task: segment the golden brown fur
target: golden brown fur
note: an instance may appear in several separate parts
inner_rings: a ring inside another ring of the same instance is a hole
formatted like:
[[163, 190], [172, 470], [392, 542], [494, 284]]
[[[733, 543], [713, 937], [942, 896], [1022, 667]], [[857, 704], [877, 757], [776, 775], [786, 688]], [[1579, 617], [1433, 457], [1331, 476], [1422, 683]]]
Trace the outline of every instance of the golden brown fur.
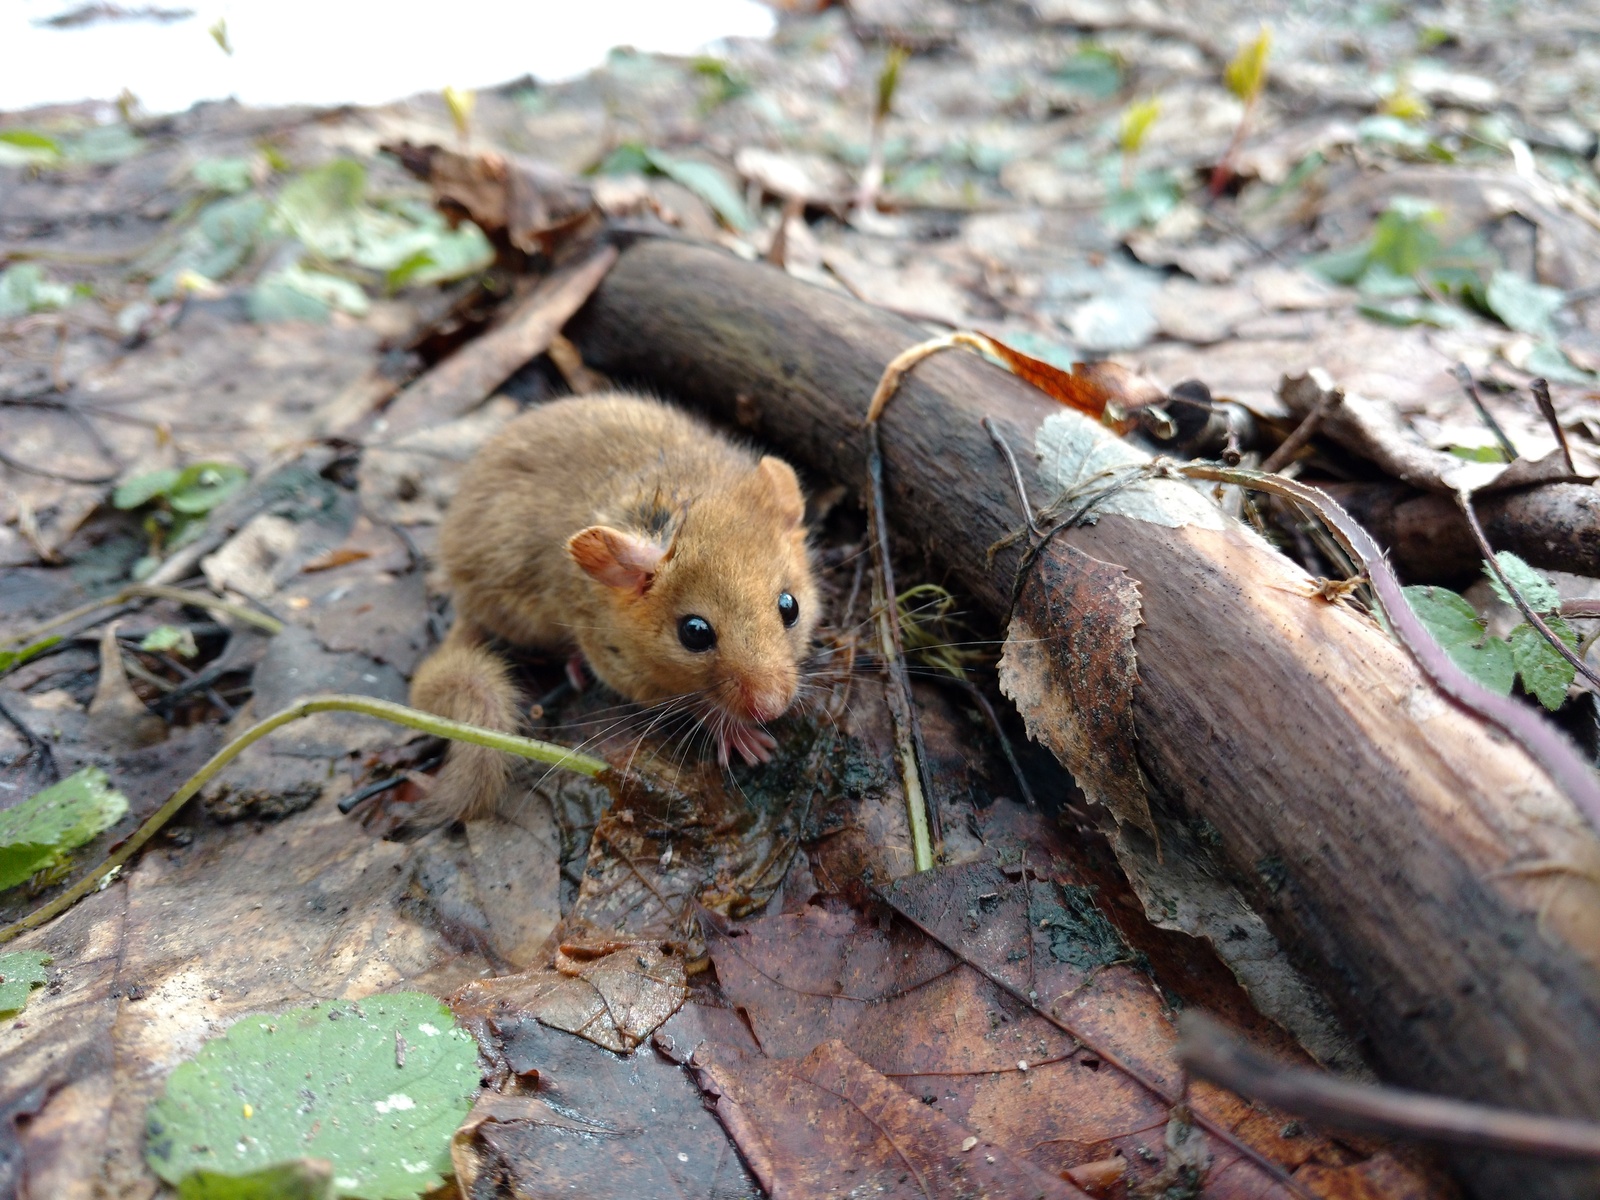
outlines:
[[[698, 695], [725, 757], [731, 748], [749, 759], [765, 758], [774, 742], [760, 727], [790, 706], [818, 614], [798, 482], [787, 463], [743, 449], [683, 411], [641, 397], [614, 393], [555, 401], [522, 414], [473, 458], [440, 532], [441, 561], [456, 603], [456, 624], [443, 645], [419, 668], [411, 689], [414, 704], [442, 715], [514, 732], [517, 700], [506, 664], [485, 646], [488, 634], [532, 650], [582, 652], [599, 679], [629, 699], [648, 703], [688, 694]], [[436, 813], [470, 817], [492, 810], [506, 779], [507, 759], [497, 751], [455, 744], [434, 789]], [[695, 654], [680, 643], [679, 621], [692, 613], [712, 623], [715, 647]], [[787, 628], [779, 615], [778, 596], [787, 590], [799, 602], [799, 620]]]

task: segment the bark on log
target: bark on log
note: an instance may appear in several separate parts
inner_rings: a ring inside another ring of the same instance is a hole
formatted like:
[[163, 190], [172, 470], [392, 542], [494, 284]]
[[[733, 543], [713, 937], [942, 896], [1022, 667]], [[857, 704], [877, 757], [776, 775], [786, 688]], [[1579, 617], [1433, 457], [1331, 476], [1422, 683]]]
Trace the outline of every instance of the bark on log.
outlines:
[[[1419, 490], [1397, 482], [1333, 483], [1320, 486], [1342, 504], [1389, 552], [1404, 581], [1455, 586], [1482, 576], [1482, 557], [1469, 527], [1453, 497]], [[1496, 550], [1511, 550], [1536, 567], [1591, 576], [1600, 575], [1600, 490], [1593, 486], [1574, 483], [1549, 483], [1527, 489], [1484, 494], [1476, 500], [1477, 514]]]
[[[1370, 1048], [1383, 1075], [1419, 1090], [1589, 1119], [1600, 1112], [1600, 840], [1521, 749], [1439, 695], [1405, 653], [1365, 619], [1311, 597], [1306, 575], [1242, 528], [1169, 528], [1110, 514], [1064, 536], [1092, 555], [1126, 566], [1142, 587], [1144, 625], [1137, 630], [1139, 754], [1161, 804], [1214, 826], [1237, 877]], [[568, 331], [590, 364], [620, 380], [655, 387], [747, 429], [796, 460], [854, 486], [866, 477], [861, 417], [885, 363], [925, 335], [908, 321], [711, 249], [663, 241], [632, 245]], [[906, 381], [881, 422], [892, 523], [942, 560], [977, 599], [1004, 616], [1020, 555], [1015, 548], [986, 565], [986, 548], [1020, 524], [1013, 486], [979, 420], [989, 415], [1015, 450], [1036, 505], [1048, 501], [1034, 440], [1042, 422], [1061, 410], [1033, 388], [972, 355], [953, 351], [921, 364]], [[1592, 1197], [1600, 1192], [1600, 1175], [1583, 1169], [1463, 1152], [1454, 1157], [1476, 1196]]]

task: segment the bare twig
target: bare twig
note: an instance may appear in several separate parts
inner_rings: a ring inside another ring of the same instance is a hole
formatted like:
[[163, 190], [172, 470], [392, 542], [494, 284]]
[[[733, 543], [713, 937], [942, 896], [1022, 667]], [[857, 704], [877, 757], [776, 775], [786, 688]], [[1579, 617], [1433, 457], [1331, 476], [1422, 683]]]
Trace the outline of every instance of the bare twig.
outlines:
[[1182, 1038], [1177, 1051], [1179, 1060], [1192, 1074], [1254, 1100], [1324, 1124], [1350, 1129], [1557, 1158], [1600, 1161], [1600, 1124], [1495, 1108], [1384, 1086], [1349, 1082], [1318, 1071], [1278, 1064], [1229, 1034], [1221, 1024], [1192, 1008], [1179, 1017]]
[[1457, 362], [1451, 370], [1482, 421], [1494, 437], [1508, 461], [1515, 461], [1519, 456], [1518, 451], [1484, 404], [1471, 372], [1465, 363]]
[[1034, 536], [1042, 536], [1042, 532], [1036, 520], [1017, 462], [1011, 449], [990, 418], [986, 415], [982, 420], [981, 424], [1004, 457], [1011, 473], [1013, 483], [1027, 527]]
[[1300, 423], [1260, 466], [1260, 470], [1266, 473], [1276, 473], [1291, 462], [1300, 449], [1308, 442], [1332, 410], [1343, 402], [1344, 394], [1341, 389], [1334, 388], [1323, 392], [1313, 408]]
[[105, 609], [116, 608], [136, 598], [159, 598], [220, 612], [257, 627], [274, 636], [283, 630], [282, 622], [270, 616], [207, 594], [156, 584], [140, 583], [130, 585], [107, 597], [78, 606], [31, 629], [18, 634], [0, 635], [0, 646], [31, 643], [44, 634]]
[[0, 930], [0, 945], [60, 914], [108, 880], [203, 787], [247, 747], [282, 726], [319, 712], [341, 711], [365, 714], [441, 737], [482, 745], [594, 778], [610, 768], [603, 760], [554, 744], [452, 721], [389, 701], [356, 695], [326, 695], [309, 697], [252, 726], [219, 750], [101, 864], [56, 898]]
[[1542, 377], [1532, 380], [1531, 388], [1538, 408], [1558, 442], [1569, 474], [1574, 476], [1578, 474], [1572, 455], [1567, 436], [1558, 418], [1551, 398], [1547, 381]]

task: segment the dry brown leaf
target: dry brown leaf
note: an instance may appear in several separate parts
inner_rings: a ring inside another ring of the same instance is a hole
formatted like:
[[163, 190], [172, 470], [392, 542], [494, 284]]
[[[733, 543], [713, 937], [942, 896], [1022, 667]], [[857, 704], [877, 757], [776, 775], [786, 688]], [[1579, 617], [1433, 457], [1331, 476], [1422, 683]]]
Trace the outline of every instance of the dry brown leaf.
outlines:
[[464, 213], [492, 237], [499, 236], [524, 253], [549, 252], [557, 239], [573, 230], [595, 211], [591, 190], [582, 180], [542, 163], [509, 157], [493, 151], [464, 154], [432, 144], [424, 146], [403, 142], [381, 147], [399, 158], [409, 172], [430, 184], [437, 204], [444, 212]]
[[1062, 404], [1091, 416], [1124, 434], [1135, 425], [1134, 415], [1139, 409], [1160, 404], [1166, 399], [1162, 390], [1149, 380], [1114, 362], [1106, 361], [1091, 363], [1075, 362], [1070, 372], [1014, 349], [991, 337], [985, 337], [994, 353], [1003, 360], [1012, 372]]
[[800, 1059], [765, 1059], [713, 1044], [700, 1047], [691, 1061], [703, 1089], [714, 1099], [717, 1115], [734, 1138], [767, 1194], [775, 1200], [802, 1200], [825, 1195], [868, 1195], [890, 1197], [1022, 1196], [1066, 1200], [1084, 1197], [1074, 1185], [1034, 1168], [1003, 1147], [973, 1136], [968, 1129], [924, 1104], [835, 1041], [827, 1041]]
[[1124, 568], [1100, 561], [1054, 538], [1030, 565], [1015, 604], [999, 666], [1001, 688], [1022, 714], [1030, 736], [1049, 748], [1075, 778], [1089, 800], [1103, 805], [1118, 818], [1157, 836], [1136, 754], [1133, 696], [1138, 676], [1133, 633], [1140, 621], [1139, 587]]
[[580, 1036], [618, 1053], [632, 1051], [682, 1005], [686, 997], [683, 959], [652, 942], [635, 944], [584, 964], [576, 973], [541, 967], [521, 974], [470, 983], [450, 999], [451, 1006], [468, 1026], [480, 1028], [486, 1019], [499, 1024], [526, 1017]]

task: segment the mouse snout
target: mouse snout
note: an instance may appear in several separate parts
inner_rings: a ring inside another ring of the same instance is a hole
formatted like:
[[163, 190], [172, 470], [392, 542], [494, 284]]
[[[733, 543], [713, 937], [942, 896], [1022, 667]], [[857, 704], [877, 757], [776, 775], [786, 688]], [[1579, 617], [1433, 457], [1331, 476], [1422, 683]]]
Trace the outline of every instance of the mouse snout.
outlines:
[[739, 682], [737, 694], [738, 705], [745, 717], [758, 723], [776, 719], [786, 711], [793, 698], [794, 688], [786, 683], [744, 679]]

